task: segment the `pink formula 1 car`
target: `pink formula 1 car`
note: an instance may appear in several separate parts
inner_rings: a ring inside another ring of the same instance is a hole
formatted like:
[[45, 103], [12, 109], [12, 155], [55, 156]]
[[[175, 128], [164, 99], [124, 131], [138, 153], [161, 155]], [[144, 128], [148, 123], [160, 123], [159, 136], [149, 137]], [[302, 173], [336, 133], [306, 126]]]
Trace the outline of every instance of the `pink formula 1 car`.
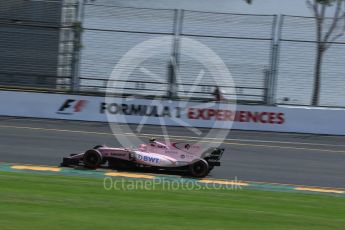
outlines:
[[139, 168], [140, 169], [148, 168], [160, 170], [181, 171], [187, 172], [194, 177], [205, 177], [216, 166], [220, 166], [220, 159], [225, 149], [217, 148], [211, 148], [205, 149], [198, 145], [190, 143], [176, 143], [178, 142], [165, 143], [159, 142], [151, 138], [149, 144], [141, 144], [137, 149], [127, 148], [116, 148], [104, 146], [97, 146], [92, 149], [88, 150], [84, 153], [76, 154], [72, 154], [68, 157], [63, 158], [61, 166], [84, 165], [86, 168], [95, 169], [103, 165], [108, 164], [109, 168], [115, 169], [126, 170]]

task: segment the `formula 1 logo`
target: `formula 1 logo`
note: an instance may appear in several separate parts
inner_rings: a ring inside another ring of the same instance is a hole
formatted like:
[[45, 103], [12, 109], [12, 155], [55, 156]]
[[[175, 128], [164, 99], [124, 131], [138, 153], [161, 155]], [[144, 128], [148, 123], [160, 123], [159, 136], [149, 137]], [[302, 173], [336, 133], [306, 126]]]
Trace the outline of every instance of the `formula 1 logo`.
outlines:
[[64, 101], [64, 102], [57, 112], [59, 114], [71, 115], [75, 113], [81, 112], [84, 107], [86, 106], [87, 102], [86, 100], [80, 100], [68, 99]]

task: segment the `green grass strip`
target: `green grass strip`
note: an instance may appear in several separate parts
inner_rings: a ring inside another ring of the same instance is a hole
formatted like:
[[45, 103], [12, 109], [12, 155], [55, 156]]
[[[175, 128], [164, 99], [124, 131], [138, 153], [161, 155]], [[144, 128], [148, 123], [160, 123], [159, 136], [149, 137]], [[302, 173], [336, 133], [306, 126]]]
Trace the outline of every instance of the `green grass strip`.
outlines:
[[[193, 190], [163, 190], [163, 186], [156, 186], [155, 190], [148, 191], [143, 189], [131, 190], [127, 189], [123, 190], [104, 190], [102, 178], [90, 178], [75, 176], [49, 175], [22, 173], [0, 172], [0, 230], [21, 229], [49, 230], [60, 229], [117, 229], [162, 229], [167, 230], [214, 229], [313, 229], [344, 229], [345, 223], [345, 198], [343, 197], [282, 192], [259, 191], [243, 189], [235, 190], [213, 190], [209, 189]], [[133, 180], [124, 182], [123, 187], [130, 187]]]

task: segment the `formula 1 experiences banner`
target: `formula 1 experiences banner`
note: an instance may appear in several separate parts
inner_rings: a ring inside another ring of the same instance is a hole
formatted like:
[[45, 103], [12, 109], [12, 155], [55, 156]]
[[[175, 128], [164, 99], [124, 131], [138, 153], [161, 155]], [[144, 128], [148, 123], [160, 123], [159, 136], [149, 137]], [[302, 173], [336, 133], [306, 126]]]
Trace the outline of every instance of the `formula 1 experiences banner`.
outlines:
[[188, 102], [165, 100], [153, 100], [129, 98], [108, 98], [100, 97], [59, 94], [37, 93], [8, 91], [0, 91], [0, 98], [1, 104], [0, 115], [7, 116], [15, 116], [58, 119], [93, 121], [126, 123], [162, 125], [175, 126], [187, 126], [211, 128], [228, 128], [245, 130], [308, 133], [345, 135], [345, 109], [332, 109], [301, 107], [279, 107], [247, 105], [233, 105], [218, 103], [208, 103]]

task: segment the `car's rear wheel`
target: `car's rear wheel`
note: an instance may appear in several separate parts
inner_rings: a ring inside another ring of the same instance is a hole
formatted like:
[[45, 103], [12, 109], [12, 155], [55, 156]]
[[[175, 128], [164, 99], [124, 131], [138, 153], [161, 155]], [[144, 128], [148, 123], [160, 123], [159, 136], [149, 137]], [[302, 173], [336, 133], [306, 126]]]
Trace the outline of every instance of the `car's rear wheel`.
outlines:
[[190, 166], [190, 172], [193, 177], [197, 177], [200, 178], [207, 176], [207, 175], [209, 172], [209, 165], [206, 160], [202, 159], [200, 159], [200, 160], [196, 162], [191, 165]]
[[96, 150], [93, 149], [91, 150], [86, 151], [83, 157], [83, 160], [85, 167], [92, 169], [96, 169], [97, 168], [101, 165], [102, 161], [102, 155]]

